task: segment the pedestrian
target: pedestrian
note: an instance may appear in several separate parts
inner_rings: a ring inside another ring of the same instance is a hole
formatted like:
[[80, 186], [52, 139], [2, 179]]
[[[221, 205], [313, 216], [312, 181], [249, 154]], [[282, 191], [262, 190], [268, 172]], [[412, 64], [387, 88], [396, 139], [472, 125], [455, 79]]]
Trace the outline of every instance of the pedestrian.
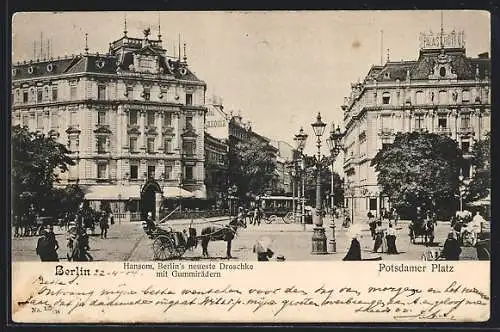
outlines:
[[72, 261], [93, 261], [93, 258], [89, 252], [90, 248], [89, 243], [89, 237], [85, 229], [81, 228], [78, 229], [76, 239], [74, 240], [74, 244], [72, 256]]
[[101, 212], [100, 220], [100, 224], [101, 234], [100, 233], [101, 239], [107, 239], [107, 234], [109, 226], [108, 221], [109, 216], [108, 215], [105, 211]]
[[357, 238], [359, 234], [353, 233], [351, 243], [348, 251], [346, 255], [343, 259], [343, 261], [361, 261], [361, 247], [359, 242]]
[[238, 209], [238, 213], [237, 217], [240, 222], [246, 225], [246, 215], [244, 210], [243, 207], [239, 207]]
[[374, 240], [375, 238], [375, 231], [377, 224], [377, 220], [375, 219], [373, 214], [372, 214], [370, 210], [367, 215], [368, 219], [368, 223], [372, 239]]
[[255, 207], [253, 213], [253, 219], [254, 225], [255, 225], [259, 224], [260, 226], [259, 214], [259, 210], [258, 207]]
[[386, 237], [387, 245], [387, 253], [390, 254], [398, 254], [395, 241], [396, 241], [396, 232], [394, 228], [393, 227], [392, 223], [389, 223], [389, 227], [387, 231]]
[[258, 240], [257, 240], [253, 247], [253, 252], [257, 254], [257, 260], [260, 261], [269, 261], [269, 257], [271, 259], [274, 254], [274, 252], [270, 249], [270, 245], [272, 241], [267, 237], [264, 237]]
[[384, 252], [383, 248], [384, 236], [384, 231], [382, 227], [382, 221], [378, 220], [380, 221], [377, 221], [377, 226], [375, 230], [375, 239], [373, 251], [375, 253], [379, 252], [378, 251], [378, 249], [382, 247], [382, 253]]
[[447, 239], [444, 244], [443, 250], [441, 254], [441, 256], [448, 260], [454, 261], [458, 261], [461, 253], [461, 248], [458, 241], [455, 237], [455, 236], [454, 232], [450, 232]]
[[47, 261], [59, 261], [57, 251], [59, 247], [57, 242], [55, 238], [55, 234], [50, 230], [45, 230], [41, 230], [41, 235], [37, 242], [36, 253], [40, 258], [42, 262]]
[[397, 225], [399, 219], [399, 215], [394, 207], [393, 209], [392, 207], [392, 217], [394, 221], [394, 226], [398, 226]]
[[21, 225], [21, 219], [18, 214], [15, 214], [13, 219], [14, 229], [14, 237], [19, 237], [21, 232], [22, 232]]

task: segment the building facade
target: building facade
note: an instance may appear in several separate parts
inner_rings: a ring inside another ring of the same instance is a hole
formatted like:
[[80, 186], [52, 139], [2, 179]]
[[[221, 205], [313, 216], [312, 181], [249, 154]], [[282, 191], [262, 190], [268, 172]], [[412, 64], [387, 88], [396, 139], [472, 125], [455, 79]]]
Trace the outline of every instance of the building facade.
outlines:
[[226, 140], [218, 139], [207, 133], [205, 133], [205, 182], [207, 195], [207, 199], [211, 200], [217, 207], [221, 206], [228, 188], [229, 187], [227, 182], [228, 176], [228, 160], [227, 155], [229, 148]]
[[[391, 144], [397, 132], [423, 131], [447, 135], [457, 141], [466, 158], [471, 158], [470, 152], [474, 142], [484, 137], [490, 130], [491, 98], [491, 85], [490, 74], [491, 60], [486, 52], [474, 58], [467, 57], [463, 32], [452, 31], [451, 33], [429, 34], [420, 34], [420, 50], [418, 59], [413, 61], [387, 62], [381, 66], [372, 66], [363, 81], [351, 84], [351, 95], [347, 97], [342, 108], [344, 112], [344, 123], [346, 132], [344, 140], [345, 205], [351, 209], [355, 220], [364, 220], [368, 211], [376, 213], [383, 207], [388, 207], [388, 199], [381, 196], [374, 168], [370, 166], [371, 161], [384, 144]], [[469, 163], [462, 170], [464, 177], [469, 177], [472, 171]]]
[[292, 166], [294, 149], [290, 144], [284, 141], [276, 140], [272, 142], [272, 146], [276, 148], [277, 152], [276, 161], [276, 178], [273, 184], [273, 191], [278, 194], [288, 195], [292, 195], [292, 191], [296, 189], [293, 183], [292, 174]]
[[[123, 211], [126, 202], [135, 201], [133, 211], [139, 209], [147, 180], [162, 186], [156, 192], [155, 201], [176, 196], [206, 197], [204, 181], [204, 125], [206, 84], [192, 73], [186, 61], [185, 50], [183, 59], [170, 57], [162, 46], [161, 34], [156, 41], [149, 39], [150, 31], [146, 29], [143, 38], [128, 38], [126, 30], [121, 38], [111, 43], [107, 54], [89, 54], [87, 47], [84, 54], [18, 63], [13, 65], [12, 74], [13, 125], [20, 124], [41, 132], [57, 136], [59, 141], [66, 145], [77, 163], [67, 172], [59, 175], [62, 184], [77, 183], [86, 191], [86, 199], [93, 201], [110, 200], [115, 211]], [[158, 204], [152, 210], [157, 214]]]

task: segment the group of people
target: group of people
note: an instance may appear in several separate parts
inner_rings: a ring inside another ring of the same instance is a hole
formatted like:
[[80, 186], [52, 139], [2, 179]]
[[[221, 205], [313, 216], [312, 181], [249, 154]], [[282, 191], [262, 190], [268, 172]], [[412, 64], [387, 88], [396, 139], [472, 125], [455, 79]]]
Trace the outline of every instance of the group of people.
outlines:
[[[75, 214], [65, 213], [64, 217], [67, 234], [67, 252], [66, 256], [69, 261], [90, 261], [94, 259], [89, 252], [90, 249], [88, 232], [94, 233], [95, 226], [96, 222], [100, 228], [100, 235], [101, 239], [107, 239], [108, 235], [108, 231], [110, 224], [114, 224], [114, 219], [113, 214], [109, 211], [93, 211], [88, 205], [82, 203]], [[58, 253], [59, 245], [53, 230], [53, 224], [43, 226], [39, 232], [40, 236], [37, 243], [36, 252], [42, 261], [58, 261], [59, 257]]]
[[263, 209], [257, 206], [253, 208], [249, 209], [245, 209], [245, 208], [240, 206], [239, 208], [238, 206], [238, 212], [237, 216], [238, 220], [242, 222], [246, 225], [247, 223], [247, 218], [248, 220], [250, 225], [260, 226], [262, 220], [264, 216], [264, 212]]
[[40, 215], [42, 211], [38, 211], [32, 203], [25, 212], [20, 215], [15, 214], [13, 218], [15, 223], [13, 223], [14, 229], [14, 237], [26, 237], [33, 236], [37, 234], [41, 234], [41, 230], [45, 227], [42, 225], [38, 225], [37, 220]]
[[[398, 219], [397, 214], [394, 209], [390, 212], [384, 209], [381, 213], [379, 219], [375, 218], [375, 216], [369, 211], [367, 215], [368, 219], [368, 223], [372, 239], [374, 240], [373, 252], [377, 253], [381, 248], [383, 253], [385, 247], [387, 254], [399, 254], [396, 245], [396, 231], [394, 226], [396, 225]], [[387, 228], [382, 225], [388, 224]]]
[[[84, 229], [75, 225], [71, 227], [67, 238], [68, 244], [68, 248], [67, 257], [68, 261], [90, 261], [94, 259], [90, 254], [89, 237]], [[41, 235], [37, 241], [36, 252], [42, 262], [59, 261], [58, 251], [60, 247], [53, 230], [53, 226], [50, 225], [40, 231]]]

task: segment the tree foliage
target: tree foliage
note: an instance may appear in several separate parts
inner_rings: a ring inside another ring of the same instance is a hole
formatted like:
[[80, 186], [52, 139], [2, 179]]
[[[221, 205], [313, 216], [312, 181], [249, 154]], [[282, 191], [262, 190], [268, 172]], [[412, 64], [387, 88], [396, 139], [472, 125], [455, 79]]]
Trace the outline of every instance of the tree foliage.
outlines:
[[81, 197], [81, 189], [71, 186], [65, 189], [55, 189], [53, 185], [59, 181], [58, 172], [67, 172], [68, 166], [76, 164], [68, 155], [70, 151], [62, 144], [57, 142], [55, 138], [40, 133], [30, 132], [26, 127], [14, 126], [12, 129], [12, 166], [11, 177], [12, 183], [13, 205], [15, 212], [18, 213], [32, 203], [39, 208], [43, 208], [47, 211], [50, 210], [58, 210], [57, 206], [62, 207], [66, 203], [73, 206]]
[[462, 154], [456, 142], [447, 136], [428, 133], [419, 133], [414, 132], [397, 134], [393, 144], [385, 147], [377, 153], [371, 164], [378, 173], [378, 182], [382, 189], [382, 193], [388, 196], [390, 200], [397, 208], [404, 209], [423, 205], [434, 210], [456, 201], [456, 196], [458, 192], [458, 179], [459, 171], [462, 161]]
[[273, 178], [276, 167], [273, 154], [269, 145], [256, 139], [250, 139], [249, 141], [239, 142], [230, 142], [230, 147], [228, 155], [229, 163], [229, 186], [236, 184], [238, 188], [237, 195], [243, 198], [246, 193], [253, 193], [258, 195], [262, 194], [268, 189]]
[[467, 191], [466, 201], [478, 200], [487, 196], [491, 187], [491, 137], [489, 133], [484, 139], [478, 141], [474, 144], [472, 152], [473, 156], [471, 163], [474, 168], [474, 174], [468, 186]]
[[[305, 169], [305, 195], [308, 205], [315, 206], [316, 202], [316, 191], [317, 173], [317, 169], [314, 165]], [[322, 207], [330, 206], [330, 197], [332, 178], [332, 173], [330, 167], [321, 167], [320, 174], [321, 191], [323, 203], [327, 205]], [[343, 181], [339, 175], [335, 172], [333, 172], [333, 184], [334, 204], [338, 206], [342, 205], [344, 201], [344, 194]]]

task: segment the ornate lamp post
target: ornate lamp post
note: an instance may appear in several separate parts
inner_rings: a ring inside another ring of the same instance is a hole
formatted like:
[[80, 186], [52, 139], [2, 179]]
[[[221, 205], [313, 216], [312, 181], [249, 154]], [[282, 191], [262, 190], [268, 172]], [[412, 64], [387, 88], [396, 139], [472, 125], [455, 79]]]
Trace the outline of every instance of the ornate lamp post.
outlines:
[[232, 204], [233, 194], [235, 194], [236, 193], [238, 189], [236, 185], [234, 185], [229, 188], [228, 187], [229, 201], [229, 216], [231, 221], [232, 215]]
[[292, 160], [287, 166], [289, 176], [290, 176], [291, 187], [292, 195], [292, 208], [293, 220], [295, 221], [296, 204], [295, 203], [295, 196], [296, 188], [295, 190], [296, 167], [295, 160]]
[[330, 151], [331, 157], [331, 189], [330, 193], [331, 197], [330, 205], [331, 211], [331, 218], [332, 222], [330, 226], [332, 230], [332, 239], [330, 240], [331, 250], [334, 254], [336, 251], [335, 218], [334, 213], [334, 163], [336, 159], [342, 148], [342, 139], [344, 135], [340, 130], [338, 125], [336, 129], [332, 122], [332, 128], [330, 132], [330, 136], [326, 140]]
[[312, 254], [325, 254], [327, 253], [325, 229], [323, 227], [323, 212], [322, 208], [321, 185], [321, 150], [320, 152], [321, 144], [321, 136], [323, 135], [326, 125], [325, 123], [321, 121], [321, 116], [319, 112], [316, 119], [316, 122], [312, 123], [311, 125], [315, 134], [317, 138], [316, 144], [317, 148], [317, 153], [316, 166], [317, 170], [316, 183], [316, 206], [314, 220], [314, 224], [312, 240]]
[[299, 153], [300, 159], [300, 172], [301, 190], [297, 191], [301, 191], [301, 205], [301, 212], [300, 214], [301, 222], [305, 231], [305, 200], [304, 191], [305, 193], [304, 175], [303, 177], [305, 167], [304, 163], [303, 152], [308, 135], [304, 131], [302, 127], [301, 127], [298, 134], [294, 135], [294, 140], [296, 144], [296, 148]]

